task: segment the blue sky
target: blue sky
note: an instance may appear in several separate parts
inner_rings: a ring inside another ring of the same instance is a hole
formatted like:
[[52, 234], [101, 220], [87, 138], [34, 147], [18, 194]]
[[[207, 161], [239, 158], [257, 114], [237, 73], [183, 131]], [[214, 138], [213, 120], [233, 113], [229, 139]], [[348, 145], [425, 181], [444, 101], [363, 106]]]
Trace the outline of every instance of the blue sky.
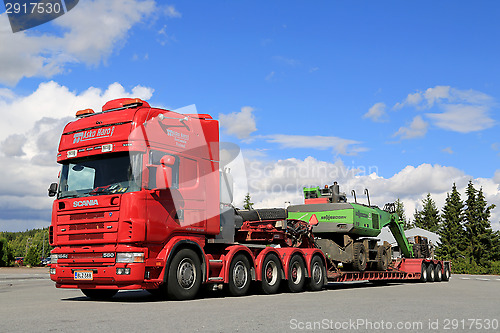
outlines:
[[[62, 125], [79, 109], [91, 106], [98, 109], [107, 99], [131, 95], [148, 99], [151, 105], [175, 109], [195, 103], [199, 113], [208, 113], [221, 120], [222, 140], [240, 144], [249, 179], [247, 186], [237, 186], [238, 191], [250, 190], [258, 206], [279, 206], [285, 201], [300, 203], [300, 187], [305, 184], [331, 182], [330, 175], [306, 174], [295, 179], [281, 167], [288, 165], [298, 168], [322, 165], [329, 170], [358, 170], [357, 175], [344, 173], [337, 179], [345, 185], [344, 191], [369, 187], [379, 205], [399, 197], [404, 200], [409, 218], [429, 191], [440, 206], [454, 181], [462, 190], [470, 179], [483, 188], [489, 202], [500, 204], [500, 136], [498, 132], [500, 91], [499, 4], [494, 1], [471, 2], [467, 1], [373, 2], [361, 1], [260, 1], [200, 1], [164, 2], [149, 0], [82, 1], [71, 11], [55, 20], [24, 32], [12, 33], [5, 14], [0, 14], [0, 103], [5, 121], [0, 136], [0, 151], [5, 168], [17, 167], [8, 172], [8, 180], [1, 181], [0, 210], [4, 213], [0, 223], [0, 231], [48, 225], [51, 200], [45, 197], [47, 185], [57, 176], [55, 150]], [[268, 185], [293, 183], [295, 187], [284, 187], [278, 195]], [[250, 174], [256, 165], [270, 171], [263, 177]], [[498, 230], [500, 214], [495, 213], [492, 222]]]

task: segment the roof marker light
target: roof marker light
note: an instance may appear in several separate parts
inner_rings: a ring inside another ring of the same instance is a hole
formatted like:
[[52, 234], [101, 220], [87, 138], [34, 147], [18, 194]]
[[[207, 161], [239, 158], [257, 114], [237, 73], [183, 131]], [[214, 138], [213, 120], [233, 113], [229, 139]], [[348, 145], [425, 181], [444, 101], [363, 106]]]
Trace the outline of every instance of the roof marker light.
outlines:
[[80, 110], [76, 112], [76, 117], [81, 117], [89, 115], [94, 114], [94, 111], [91, 109], [83, 109], [85, 110]]
[[67, 158], [72, 158], [77, 156], [77, 150], [71, 150], [67, 151]]

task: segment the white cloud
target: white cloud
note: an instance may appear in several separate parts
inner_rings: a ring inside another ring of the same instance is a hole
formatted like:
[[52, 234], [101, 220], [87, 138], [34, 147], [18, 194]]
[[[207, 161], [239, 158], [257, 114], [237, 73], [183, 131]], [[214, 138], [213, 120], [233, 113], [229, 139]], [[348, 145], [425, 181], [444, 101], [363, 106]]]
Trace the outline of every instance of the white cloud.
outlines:
[[490, 107], [483, 105], [473, 105], [455, 104], [453, 105], [442, 105], [446, 112], [440, 113], [426, 113], [426, 116], [433, 120], [435, 125], [443, 129], [463, 133], [467, 133], [475, 131], [479, 131], [495, 126], [495, 121], [488, 116], [490, 109]]
[[447, 147], [443, 149], [442, 148], [442, 152], [448, 153], [449, 154], [453, 154], [454, 152], [451, 147]]
[[295, 135], [276, 134], [272, 135], [261, 136], [268, 142], [281, 144], [280, 145], [285, 148], [310, 148], [323, 150], [330, 149], [335, 153], [345, 155], [355, 155], [360, 152], [367, 151], [367, 148], [358, 146], [362, 142], [330, 136], [313, 136]]
[[247, 106], [242, 107], [240, 112], [235, 112], [228, 114], [219, 114], [220, 126], [224, 129], [227, 134], [235, 136], [239, 139], [248, 139], [252, 133], [257, 130], [255, 117], [253, 113], [254, 108]]
[[169, 17], [174, 18], [178, 18], [182, 17], [181, 13], [179, 13], [173, 5], [166, 5], [164, 11], [166, 16]]
[[[74, 114], [78, 110], [90, 107], [97, 111], [109, 100], [122, 97], [138, 97], [144, 99], [151, 98], [153, 89], [139, 86], [134, 87], [131, 91], [126, 91], [119, 83], [113, 83], [104, 90], [92, 87], [80, 93], [72, 92], [66, 87], [52, 81], [40, 84], [36, 91], [26, 96], [16, 96], [8, 91], [4, 94], [0, 94], [0, 108], [3, 120], [0, 124], [0, 168], [2, 172], [2, 177], [0, 181], [0, 211], [2, 215], [0, 222], [0, 230], [24, 230], [33, 226], [39, 227], [43, 218], [47, 219], [44, 226], [49, 225], [50, 221], [51, 198], [47, 198], [47, 188], [50, 183], [56, 181], [59, 168], [56, 162], [56, 156], [59, 138], [65, 124], [74, 119]], [[20, 223], [18, 219], [24, 219], [25, 223]]]
[[[120, 48], [124, 43], [131, 28], [136, 24], [150, 17], [157, 12], [159, 8], [154, 0], [96, 0], [92, 1], [81, 1], [74, 9], [50, 23], [64, 31], [61, 36], [50, 35], [46, 34], [36, 35], [29, 30], [16, 33], [11, 32], [9, 23], [6, 13], [0, 15], [0, 59], [0, 82], [10, 85], [15, 85], [21, 78], [35, 76], [50, 77], [63, 71], [66, 65], [70, 63], [84, 63], [88, 65], [96, 65], [106, 61], [113, 51]], [[180, 15], [173, 6], [167, 6], [164, 11], [166, 16], [173, 17]]]
[[363, 115], [363, 118], [369, 118], [373, 121], [378, 122], [382, 122], [387, 121], [386, 104], [381, 102], [373, 105], [366, 114]]
[[418, 110], [438, 108], [435, 112], [430, 112], [425, 114], [426, 117], [433, 121], [434, 125], [440, 128], [461, 133], [466, 133], [483, 130], [495, 126], [496, 122], [490, 116], [491, 110], [496, 104], [494, 99], [490, 96], [484, 93], [474, 90], [462, 90], [448, 86], [438, 86], [428, 89], [423, 92], [418, 91], [414, 93], [409, 94], [404, 101], [395, 105], [393, 109], [400, 109], [404, 107], [413, 107]]
[[500, 184], [500, 169], [499, 169], [497, 170], [496, 171], [494, 175], [493, 180], [494, 181], [498, 184]]
[[[443, 207], [446, 198], [446, 194], [451, 191], [454, 182], [462, 195], [465, 199], [465, 191], [468, 181], [472, 179], [476, 188], [483, 188], [487, 203], [500, 205], [500, 169], [493, 179], [472, 178], [457, 168], [437, 165], [423, 164], [416, 167], [408, 166], [389, 178], [379, 177], [376, 172], [376, 167], [347, 167], [340, 159], [333, 163], [318, 160], [312, 157], [308, 157], [303, 160], [292, 158], [274, 161], [252, 158], [246, 160], [248, 189], [256, 208], [275, 207], [284, 207], [286, 201], [296, 204], [303, 203], [302, 188], [306, 186], [323, 186], [338, 181], [341, 187], [341, 191], [346, 192], [349, 201], [353, 201], [351, 190], [356, 190], [358, 202], [367, 203], [366, 197], [363, 193], [364, 189], [369, 188], [371, 203], [383, 207], [385, 203], [392, 202], [399, 198], [404, 202], [407, 218], [412, 218], [415, 208], [421, 209], [421, 202], [429, 192], [439, 208]], [[500, 229], [500, 208], [496, 208], [492, 212], [491, 222], [494, 229]], [[243, 203], [244, 193], [235, 196], [235, 206], [241, 207]]]
[[408, 127], [400, 127], [399, 130], [392, 136], [398, 136], [402, 139], [409, 139], [421, 137], [425, 136], [427, 132], [428, 127], [428, 123], [423, 120], [421, 116], [416, 116]]

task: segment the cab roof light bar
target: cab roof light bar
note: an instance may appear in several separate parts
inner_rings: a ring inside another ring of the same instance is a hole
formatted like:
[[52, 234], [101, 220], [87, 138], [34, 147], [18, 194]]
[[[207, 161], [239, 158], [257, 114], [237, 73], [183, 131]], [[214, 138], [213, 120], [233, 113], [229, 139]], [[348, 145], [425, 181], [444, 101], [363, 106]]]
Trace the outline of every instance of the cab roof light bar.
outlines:
[[109, 103], [107, 103], [103, 106], [102, 110], [103, 114], [104, 112], [108, 112], [120, 110], [142, 106], [145, 102], [142, 100], [138, 98], [132, 98], [128, 99], [125, 99], [118, 103], [118, 107], [113, 107], [107, 108]]

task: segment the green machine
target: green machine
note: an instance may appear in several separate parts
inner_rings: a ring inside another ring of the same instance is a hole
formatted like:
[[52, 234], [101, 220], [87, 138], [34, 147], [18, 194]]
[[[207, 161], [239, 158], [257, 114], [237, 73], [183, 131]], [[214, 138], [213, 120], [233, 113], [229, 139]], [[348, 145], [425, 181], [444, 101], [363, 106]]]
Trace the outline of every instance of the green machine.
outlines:
[[378, 245], [378, 239], [374, 238], [380, 234], [382, 228], [388, 226], [395, 238], [404, 256], [410, 258], [414, 257], [412, 248], [405, 236], [402, 225], [395, 211], [395, 205], [392, 203], [384, 205], [384, 210], [370, 204], [368, 189], [364, 191], [368, 199], [368, 205], [357, 203], [355, 192], [352, 191], [356, 202], [348, 202], [345, 193], [340, 193], [339, 185], [335, 182], [332, 186], [304, 188], [305, 204], [288, 206], [288, 219], [301, 220], [314, 225], [314, 234], [318, 245], [330, 260], [334, 263], [351, 266], [353, 270], [362, 271], [369, 269], [386, 271], [391, 260], [391, 246], [386, 242], [382, 245]]

